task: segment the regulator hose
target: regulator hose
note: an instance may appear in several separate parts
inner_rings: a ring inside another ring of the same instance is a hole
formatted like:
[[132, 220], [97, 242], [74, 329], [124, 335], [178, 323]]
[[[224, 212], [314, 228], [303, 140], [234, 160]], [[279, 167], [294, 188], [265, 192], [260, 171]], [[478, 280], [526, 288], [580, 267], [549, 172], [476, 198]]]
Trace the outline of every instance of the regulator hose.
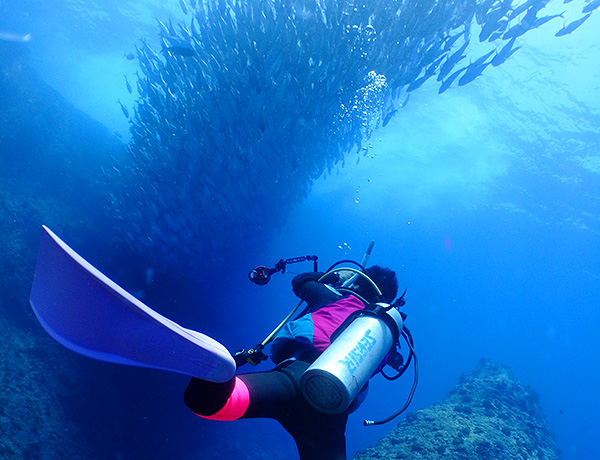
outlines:
[[410, 349], [412, 356], [414, 360], [414, 368], [415, 374], [413, 384], [406, 402], [403, 407], [388, 417], [382, 420], [377, 421], [369, 420], [364, 420], [364, 426], [372, 426], [384, 424], [392, 420], [398, 416], [407, 409], [412, 401], [416, 388], [418, 381], [418, 362], [417, 358], [412, 341], [412, 337], [409, 330], [403, 325], [402, 335], [405, 339]]

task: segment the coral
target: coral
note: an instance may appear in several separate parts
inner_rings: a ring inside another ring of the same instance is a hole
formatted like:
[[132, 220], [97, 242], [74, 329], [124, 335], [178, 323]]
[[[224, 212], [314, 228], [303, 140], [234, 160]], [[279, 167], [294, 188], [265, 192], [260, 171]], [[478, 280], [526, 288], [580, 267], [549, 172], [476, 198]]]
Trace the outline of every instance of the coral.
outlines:
[[398, 424], [391, 432], [374, 446], [357, 454], [354, 460], [395, 459], [407, 459], [482, 460], [554, 460], [560, 457], [554, 438], [548, 427], [537, 393], [532, 389], [518, 382], [508, 367], [483, 359], [472, 373], [461, 377], [459, 383], [440, 403], [407, 415], [406, 419]]

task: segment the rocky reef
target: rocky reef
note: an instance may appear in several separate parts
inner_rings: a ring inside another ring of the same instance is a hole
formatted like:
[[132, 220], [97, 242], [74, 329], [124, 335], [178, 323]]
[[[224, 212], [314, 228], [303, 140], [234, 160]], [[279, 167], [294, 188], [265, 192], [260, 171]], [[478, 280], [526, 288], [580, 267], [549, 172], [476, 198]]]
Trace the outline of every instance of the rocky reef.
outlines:
[[75, 397], [74, 388], [89, 388], [89, 383], [81, 377], [74, 357], [48, 337], [34, 319], [27, 301], [33, 275], [41, 225], [46, 224], [80, 242], [93, 235], [100, 223], [106, 220], [100, 212], [104, 198], [99, 186], [103, 181], [101, 166], [103, 159], [123, 148], [121, 141], [104, 127], [79, 111], [43, 81], [30, 65], [28, 51], [23, 43], [0, 42], [0, 175], [0, 305], [0, 356], [0, 458], [7, 459], [98, 458], [75, 420], [72, 410], [88, 403]]
[[549, 460], [560, 459], [560, 454], [553, 436], [548, 427], [537, 393], [531, 388], [521, 384], [507, 367], [483, 359], [471, 374], [462, 376], [457, 386], [439, 403], [410, 414], [373, 447], [357, 454], [354, 460], [394, 459], [495, 460], [524, 459]]

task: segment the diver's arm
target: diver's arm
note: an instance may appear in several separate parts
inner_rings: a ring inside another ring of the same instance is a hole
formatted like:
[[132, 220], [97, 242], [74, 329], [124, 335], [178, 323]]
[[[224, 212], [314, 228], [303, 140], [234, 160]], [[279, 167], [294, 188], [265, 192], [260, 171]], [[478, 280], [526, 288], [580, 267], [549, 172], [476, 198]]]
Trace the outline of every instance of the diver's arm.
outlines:
[[[296, 276], [292, 281], [293, 292], [301, 299], [307, 302], [310, 308], [313, 309], [319, 308], [322, 306], [340, 299], [341, 295], [337, 293], [318, 280], [323, 276], [323, 272], [308, 272]], [[331, 282], [336, 280], [327, 279]]]

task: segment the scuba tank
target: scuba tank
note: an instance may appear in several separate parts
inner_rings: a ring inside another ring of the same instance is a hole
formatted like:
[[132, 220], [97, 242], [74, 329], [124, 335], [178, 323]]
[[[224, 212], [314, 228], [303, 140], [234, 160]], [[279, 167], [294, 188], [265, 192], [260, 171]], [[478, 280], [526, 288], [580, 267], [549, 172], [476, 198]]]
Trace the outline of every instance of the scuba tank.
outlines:
[[397, 309], [385, 304], [376, 304], [373, 309], [362, 310], [304, 373], [300, 381], [301, 390], [305, 398], [315, 409], [328, 414], [338, 414], [344, 412], [363, 388], [398, 340], [403, 327], [403, 320]]

